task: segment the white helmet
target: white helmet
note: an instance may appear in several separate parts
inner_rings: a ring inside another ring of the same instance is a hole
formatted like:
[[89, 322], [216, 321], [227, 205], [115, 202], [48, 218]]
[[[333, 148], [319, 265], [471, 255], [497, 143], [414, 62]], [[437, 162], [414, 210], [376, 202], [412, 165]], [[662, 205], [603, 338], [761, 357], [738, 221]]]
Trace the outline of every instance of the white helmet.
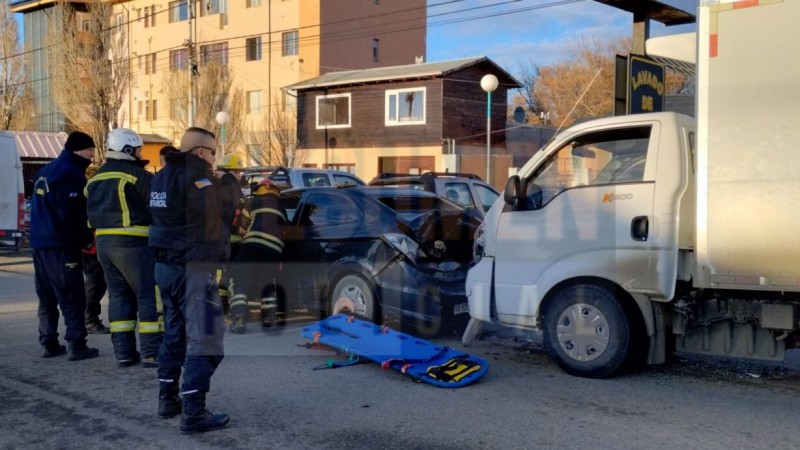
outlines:
[[124, 128], [118, 128], [110, 131], [107, 140], [107, 147], [109, 151], [117, 151], [131, 156], [135, 156], [136, 150], [143, 146], [143, 142], [138, 133], [130, 129]]

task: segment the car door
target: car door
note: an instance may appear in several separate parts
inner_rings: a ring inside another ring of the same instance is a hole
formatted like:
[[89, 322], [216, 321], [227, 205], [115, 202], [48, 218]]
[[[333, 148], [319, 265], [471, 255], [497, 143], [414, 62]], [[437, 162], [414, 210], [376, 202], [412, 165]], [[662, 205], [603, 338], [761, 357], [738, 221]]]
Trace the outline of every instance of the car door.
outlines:
[[319, 308], [322, 290], [327, 283], [331, 265], [339, 259], [348, 255], [348, 249], [352, 238], [359, 226], [363, 215], [353, 200], [334, 189], [316, 189], [305, 192], [297, 207], [291, 224], [287, 230], [287, 246], [283, 252], [287, 257], [287, 282], [287, 297], [293, 299], [296, 304], [309, 308]]
[[658, 136], [658, 122], [639, 126], [585, 133], [573, 137], [554, 150], [522, 177], [528, 188], [528, 207], [519, 210], [505, 209], [497, 225], [495, 280], [498, 316], [503, 323], [530, 325], [531, 318], [536, 317], [542, 297], [555, 284], [566, 279], [589, 276], [611, 280], [631, 290], [647, 290], [648, 272], [656, 270], [652, 255], [652, 210], [655, 183], [653, 179], [657, 157], [657, 139], [650, 139], [651, 135]]

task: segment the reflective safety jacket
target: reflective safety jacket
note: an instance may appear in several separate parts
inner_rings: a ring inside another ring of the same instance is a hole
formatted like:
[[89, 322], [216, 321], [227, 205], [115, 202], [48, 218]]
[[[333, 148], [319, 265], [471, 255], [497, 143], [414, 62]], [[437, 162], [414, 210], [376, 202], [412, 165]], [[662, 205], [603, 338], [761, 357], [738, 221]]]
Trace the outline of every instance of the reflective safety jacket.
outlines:
[[142, 167], [149, 161], [109, 158], [89, 180], [85, 189], [87, 200], [87, 211], [90, 226], [96, 229], [96, 236], [116, 235], [147, 238], [149, 226], [153, 223], [148, 205], [153, 175]]
[[257, 246], [278, 255], [282, 255], [284, 244], [284, 233], [287, 221], [285, 209], [278, 193], [272, 191], [261, 195], [255, 195], [250, 199], [249, 208], [250, 225], [240, 245]]

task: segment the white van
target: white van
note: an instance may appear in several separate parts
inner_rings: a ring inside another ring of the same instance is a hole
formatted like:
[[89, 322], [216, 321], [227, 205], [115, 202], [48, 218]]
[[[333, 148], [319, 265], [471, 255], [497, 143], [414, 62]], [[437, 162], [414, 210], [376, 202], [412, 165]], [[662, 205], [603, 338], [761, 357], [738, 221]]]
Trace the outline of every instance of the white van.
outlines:
[[24, 243], [24, 232], [25, 210], [24, 187], [21, 162], [14, 137], [11, 133], [0, 132], [0, 248], [8, 246], [12, 247], [18, 251]]

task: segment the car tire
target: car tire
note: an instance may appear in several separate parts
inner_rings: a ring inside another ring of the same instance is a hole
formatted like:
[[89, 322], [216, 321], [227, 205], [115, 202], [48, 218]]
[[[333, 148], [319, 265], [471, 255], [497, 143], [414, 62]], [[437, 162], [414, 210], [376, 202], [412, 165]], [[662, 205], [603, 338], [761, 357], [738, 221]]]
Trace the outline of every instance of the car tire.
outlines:
[[375, 321], [377, 306], [375, 292], [370, 283], [360, 275], [352, 274], [348, 274], [338, 279], [331, 293], [330, 302], [332, 314], [343, 312], [351, 312], [370, 321]]
[[568, 287], [560, 292], [548, 303], [544, 312], [544, 345], [551, 357], [565, 372], [577, 376], [591, 378], [605, 378], [613, 376], [625, 367], [634, 352], [635, 329], [625, 309], [616, 299], [612, 289], [590, 284], [581, 284]]

